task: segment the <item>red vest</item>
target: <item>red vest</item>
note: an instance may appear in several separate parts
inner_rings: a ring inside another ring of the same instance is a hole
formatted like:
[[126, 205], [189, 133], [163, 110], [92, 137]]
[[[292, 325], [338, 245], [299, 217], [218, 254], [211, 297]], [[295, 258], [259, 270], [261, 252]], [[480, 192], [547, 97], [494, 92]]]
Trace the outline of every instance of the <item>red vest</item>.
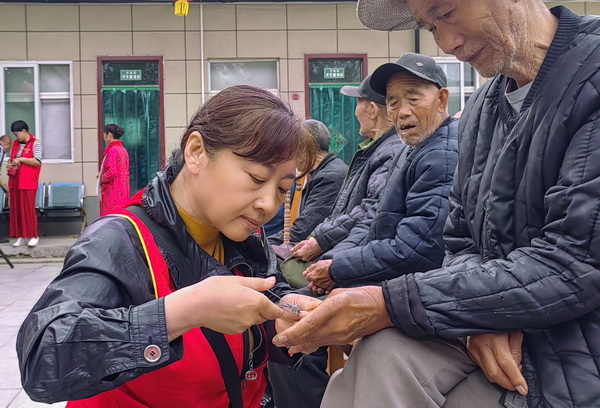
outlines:
[[[122, 408], [126, 407], [139, 408], [193, 408], [228, 408], [229, 400], [216, 356], [200, 329], [195, 329], [183, 334], [184, 348], [184, 358], [172, 364], [137, 378], [117, 388], [83, 400], [68, 402], [67, 408]], [[149, 230], [137, 217], [127, 210], [122, 210], [112, 213], [128, 219], [136, 228], [146, 255], [155, 291], [156, 297], [163, 297], [173, 292], [175, 289], [166, 264]], [[253, 381], [245, 381], [242, 388], [242, 394], [245, 408], [258, 408], [266, 387], [265, 364], [255, 369], [259, 377]], [[242, 370], [244, 357], [244, 339], [241, 335], [224, 335], [235, 358], [240, 375]], [[131, 201], [138, 201], [142, 194], [138, 194]]]
[[[18, 171], [18, 189], [27, 190], [38, 190], [39, 176], [40, 176], [41, 166], [32, 166], [22, 163], [20, 164]], [[34, 158], [33, 146], [35, 141], [37, 141], [33, 135], [30, 135], [30, 139], [25, 146], [21, 156], [23, 158]], [[16, 156], [20, 147], [20, 143], [16, 140], [13, 144], [10, 156], [12, 161]], [[14, 177], [9, 177], [9, 187], [13, 188], [13, 181]]]

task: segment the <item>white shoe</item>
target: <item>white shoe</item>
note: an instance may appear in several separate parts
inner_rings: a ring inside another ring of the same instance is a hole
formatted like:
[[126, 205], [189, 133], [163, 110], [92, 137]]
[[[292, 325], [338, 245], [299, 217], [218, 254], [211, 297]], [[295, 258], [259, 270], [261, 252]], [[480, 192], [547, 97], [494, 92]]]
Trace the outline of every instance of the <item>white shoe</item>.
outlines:
[[14, 247], [18, 247], [24, 245], [24, 240], [23, 238], [19, 238], [11, 245]]
[[30, 247], [34, 247], [38, 244], [39, 240], [39, 237], [35, 237], [30, 239], [27, 245]]

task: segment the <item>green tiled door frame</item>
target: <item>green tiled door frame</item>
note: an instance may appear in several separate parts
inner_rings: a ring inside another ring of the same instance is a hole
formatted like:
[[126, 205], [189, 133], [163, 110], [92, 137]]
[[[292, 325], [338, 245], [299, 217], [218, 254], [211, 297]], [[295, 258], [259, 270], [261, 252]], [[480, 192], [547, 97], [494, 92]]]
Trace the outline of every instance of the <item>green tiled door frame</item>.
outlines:
[[145, 186], [154, 175], [164, 167], [165, 159], [164, 136], [163, 57], [98, 57], [98, 126], [99, 166], [102, 161], [105, 146], [102, 135], [104, 124], [115, 123], [123, 127], [125, 131], [122, 141], [130, 154], [130, 171], [131, 193], [134, 193]]
[[359, 85], [367, 71], [367, 59], [366, 54], [311, 54], [305, 56], [305, 85], [306, 117], [319, 120], [329, 127], [332, 135], [332, 140], [330, 150], [337, 153], [339, 157], [349, 164], [356, 150], [357, 145], [365, 139], [359, 133], [360, 126], [354, 114], [356, 106], [357, 99], [340, 94], [341, 87], [347, 85]]

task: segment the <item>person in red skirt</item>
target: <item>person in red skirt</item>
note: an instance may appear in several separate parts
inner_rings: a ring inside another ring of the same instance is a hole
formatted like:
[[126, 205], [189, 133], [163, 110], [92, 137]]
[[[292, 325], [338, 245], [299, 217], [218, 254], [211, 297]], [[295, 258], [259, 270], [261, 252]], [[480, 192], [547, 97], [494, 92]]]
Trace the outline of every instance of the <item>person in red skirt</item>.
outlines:
[[39, 240], [38, 235], [38, 225], [35, 204], [42, 161], [42, 146], [39, 140], [29, 133], [29, 128], [26, 122], [20, 120], [11, 123], [11, 129], [17, 140], [13, 144], [10, 156], [10, 160], [7, 165], [9, 179], [10, 201], [10, 235], [17, 238], [13, 246], [17, 247], [25, 244], [26, 238], [30, 238], [26, 245], [32, 247], [36, 246]]

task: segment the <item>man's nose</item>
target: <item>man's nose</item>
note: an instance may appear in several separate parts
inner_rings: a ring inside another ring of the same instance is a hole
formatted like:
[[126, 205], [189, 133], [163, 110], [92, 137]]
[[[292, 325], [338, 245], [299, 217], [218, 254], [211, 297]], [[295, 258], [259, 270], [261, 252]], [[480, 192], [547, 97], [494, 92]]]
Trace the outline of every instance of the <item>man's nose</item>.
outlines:
[[442, 49], [444, 53], [452, 55], [456, 55], [457, 51], [465, 44], [465, 36], [457, 30], [451, 27], [446, 26], [442, 24], [436, 31], [434, 34], [434, 38], [438, 46]]
[[404, 119], [412, 115], [412, 112], [410, 108], [410, 104], [408, 102], [404, 101], [398, 104], [397, 112], [398, 118], [400, 118]]

